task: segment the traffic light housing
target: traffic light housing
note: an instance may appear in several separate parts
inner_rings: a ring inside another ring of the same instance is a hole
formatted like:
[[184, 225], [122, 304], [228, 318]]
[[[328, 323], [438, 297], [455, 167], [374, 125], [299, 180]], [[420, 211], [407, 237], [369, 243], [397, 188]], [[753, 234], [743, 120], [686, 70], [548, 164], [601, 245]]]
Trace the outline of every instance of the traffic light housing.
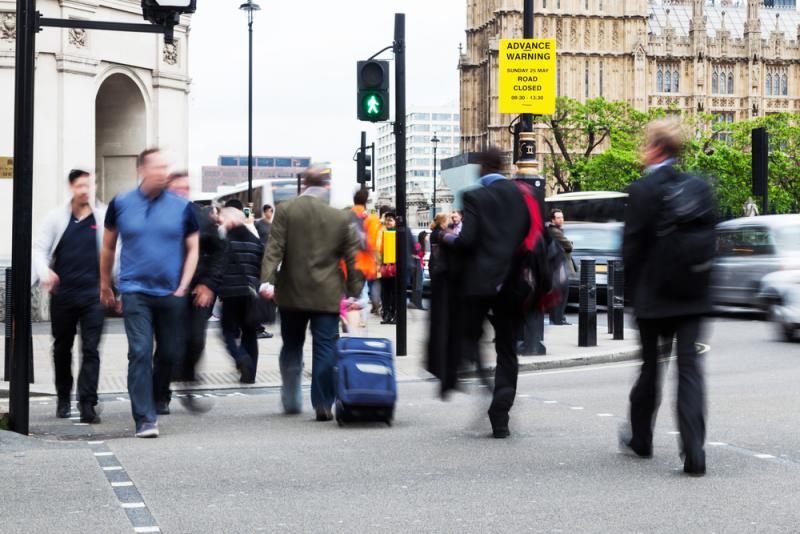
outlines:
[[385, 121], [389, 119], [390, 102], [389, 97], [389, 82], [390, 70], [388, 61], [378, 60], [357, 61], [357, 120], [373, 122]]
[[357, 183], [364, 184], [371, 182], [372, 178], [372, 156], [366, 150], [370, 147], [366, 147], [359, 151], [357, 157]]

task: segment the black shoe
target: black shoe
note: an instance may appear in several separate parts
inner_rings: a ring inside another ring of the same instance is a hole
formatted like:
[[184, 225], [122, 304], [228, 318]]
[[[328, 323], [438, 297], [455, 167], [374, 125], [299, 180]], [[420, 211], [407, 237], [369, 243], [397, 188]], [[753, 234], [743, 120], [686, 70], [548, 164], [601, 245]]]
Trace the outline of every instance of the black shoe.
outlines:
[[653, 457], [652, 445], [648, 447], [643, 447], [633, 444], [631, 435], [629, 430], [620, 430], [618, 436], [618, 441], [620, 452], [629, 455], [648, 459]]
[[156, 401], [156, 413], [159, 415], [170, 415], [169, 401]]
[[493, 428], [493, 437], [496, 439], [504, 439], [510, 437], [510, 431], [508, 427], [497, 427]]
[[258, 332], [257, 337], [259, 339], [270, 339], [274, 337], [274, 334], [271, 333], [266, 331], [260, 331], [262, 332]]
[[706, 473], [706, 468], [705, 464], [694, 464], [688, 461], [684, 463], [684, 473], [690, 476], [695, 477], [703, 477]]
[[574, 323], [571, 323], [565, 320], [566, 321], [563, 321], [559, 324], [561, 325], [568, 326], [566, 325], [571, 325]]
[[95, 405], [90, 402], [79, 402], [80, 422], [82, 423], [95, 424], [99, 424], [101, 421], [95, 409]]
[[59, 399], [57, 405], [56, 417], [65, 419], [70, 418], [71, 414], [71, 405], [70, 400], [66, 399]]
[[240, 372], [240, 383], [245, 384], [251, 384], [255, 383], [255, 374], [252, 363], [249, 357], [242, 357], [236, 364], [237, 368]]
[[325, 422], [333, 420], [333, 415], [331, 409], [323, 407], [315, 409], [316, 413], [316, 421], [321, 422]]

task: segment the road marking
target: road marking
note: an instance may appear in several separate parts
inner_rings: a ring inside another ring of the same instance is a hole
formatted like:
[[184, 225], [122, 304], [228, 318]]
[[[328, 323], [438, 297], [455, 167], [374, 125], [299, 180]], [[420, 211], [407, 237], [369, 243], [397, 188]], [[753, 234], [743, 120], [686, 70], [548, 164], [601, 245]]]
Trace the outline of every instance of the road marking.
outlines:
[[530, 395], [526, 394], [522, 394], [524, 395], [518, 395], [518, 398], [530, 398]]
[[83, 423], [79, 422], [77, 423], [73, 423], [73, 426], [89, 426], [89, 423]]
[[102, 467], [103, 471], [118, 471], [123, 470], [123, 467], [121, 466], [108, 466], [106, 467]]
[[[600, 370], [642, 366], [641, 365], [641, 361], [628, 361], [630, 362], [610, 363], [603, 364], [583, 365], [562, 369], [543, 371], [537, 371], [521, 372], [519, 376], [524, 376], [528, 377], [570, 373], [585, 372]], [[673, 357], [659, 359], [659, 363], [663, 363], [676, 360], [677, 358], [673, 356]]]
[[124, 401], [123, 402], [128, 400], [127, 398], [121, 397], [116, 397], [116, 400], [120, 401]]
[[145, 503], [143, 502], [132, 502], [128, 503], [121, 503], [122, 508], [131, 509], [141, 508], [145, 508]]
[[702, 355], [707, 353], [710, 351], [711, 347], [710, 345], [702, 343], [696, 343], [696, 346], [698, 349], [697, 355]]
[[613, 414], [611, 413], [597, 413], [599, 414], [595, 414], [599, 417], [613, 417]]
[[774, 459], [777, 458], [773, 455], [767, 454], [762, 454], [758, 453], [753, 455], [756, 456], [754, 457], [761, 459]]
[[584, 408], [580, 406], [573, 406], [569, 408], [572, 410], [584, 410]]
[[723, 442], [709, 442], [708, 445], [711, 446], [726, 446], [727, 444]]
[[87, 443], [90, 445], [100, 445], [104, 444], [104, 441], [88, 441]]
[[134, 528], [134, 532], [139, 533], [160, 533], [161, 531], [159, 527], [155, 526], [148, 526], [146, 527], [136, 527]]
[[558, 402], [559, 401], [551, 400], [546, 400], [542, 402], [545, 404], [557, 404]]
[[104, 457], [113, 456], [113, 452], [95, 452], [94, 455], [96, 457]]
[[111, 485], [113, 487], [128, 487], [133, 486], [133, 482], [131, 481], [125, 481], [121, 482], [112, 482]]

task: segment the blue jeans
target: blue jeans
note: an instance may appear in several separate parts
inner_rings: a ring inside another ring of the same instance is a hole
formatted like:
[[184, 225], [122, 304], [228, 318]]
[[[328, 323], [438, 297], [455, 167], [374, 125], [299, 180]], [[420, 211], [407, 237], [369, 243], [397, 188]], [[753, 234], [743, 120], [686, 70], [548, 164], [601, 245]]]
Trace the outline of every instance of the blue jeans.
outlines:
[[[155, 400], [169, 401], [169, 380], [172, 375], [174, 365], [182, 359], [185, 343], [184, 335], [185, 329], [186, 297], [164, 296], [155, 296], [138, 293], [131, 293], [122, 295], [124, 321], [129, 346], [128, 359], [128, 387], [133, 417], [138, 428], [144, 422], [156, 423]], [[153, 354], [154, 338], [156, 350]]]
[[302, 401], [301, 386], [303, 366], [303, 349], [307, 327], [310, 323], [313, 344], [312, 351], [313, 356], [312, 367], [311, 400], [313, 408], [331, 408], [335, 399], [334, 375], [335, 357], [335, 345], [338, 338], [338, 314], [310, 312], [295, 310], [281, 309], [281, 331], [283, 343], [279, 359], [282, 382], [282, 401], [285, 412], [294, 413], [302, 411]]

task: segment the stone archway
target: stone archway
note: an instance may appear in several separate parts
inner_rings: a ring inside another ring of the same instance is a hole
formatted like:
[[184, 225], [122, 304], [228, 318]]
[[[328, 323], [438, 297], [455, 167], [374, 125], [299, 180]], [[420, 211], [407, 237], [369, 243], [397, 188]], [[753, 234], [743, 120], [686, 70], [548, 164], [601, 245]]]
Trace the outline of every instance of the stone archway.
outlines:
[[147, 125], [145, 101], [139, 88], [129, 76], [117, 72], [104, 80], [97, 93], [95, 105], [95, 151], [98, 198], [106, 203], [118, 193], [132, 189], [137, 185], [136, 156], [147, 147]]

